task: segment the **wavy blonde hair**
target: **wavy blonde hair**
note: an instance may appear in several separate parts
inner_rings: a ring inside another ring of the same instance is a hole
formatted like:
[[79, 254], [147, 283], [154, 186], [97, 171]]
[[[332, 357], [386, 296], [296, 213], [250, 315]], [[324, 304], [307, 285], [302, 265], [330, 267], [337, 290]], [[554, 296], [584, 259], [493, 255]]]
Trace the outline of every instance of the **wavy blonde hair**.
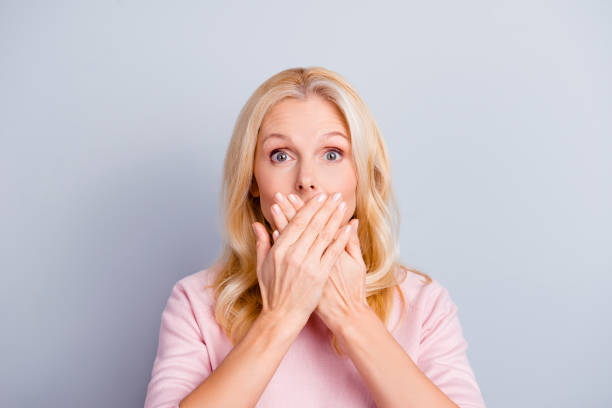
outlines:
[[[349, 129], [352, 152], [356, 165], [357, 177], [355, 217], [359, 219], [358, 234], [366, 269], [366, 297], [369, 305], [386, 326], [393, 300], [393, 288], [397, 289], [402, 301], [402, 319], [406, 301], [399, 287], [409, 270], [425, 277], [427, 285], [432, 281], [428, 274], [406, 267], [399, 262], [399, 214], [391, 185], [389, 159], [384, 141], [373, 117], [366, 105], [350, 84], [337, 73], [320, 67], [287, 69], [274, 75], [259, 86], [250, 97], [238, 115], [225, 157], [222, 188], [219, 205], [224, 223], [222, 253], [219, 259], [221, 266], [210, 287], [214, 288], [215, 302], [215, 318], [233, 345], [237, 344], [245, 335], [262, 310], [262, 300], [256, 272], [256, 238], [251, 226], [256, 220], [265, 225], [270, 235], [272, 231], [261, 210], [259, 198], [252, 195], [250, 188], [255, 181], [253, 171], [255, 150], [260, 126], [267, 111], [284, 98], [306, 99], [309, 95], [318, 95], [335, 104], [343, 115]], [[330, 342], [338, 355], [345, 355], [339, 346], [336, 335], [332, 334]]]

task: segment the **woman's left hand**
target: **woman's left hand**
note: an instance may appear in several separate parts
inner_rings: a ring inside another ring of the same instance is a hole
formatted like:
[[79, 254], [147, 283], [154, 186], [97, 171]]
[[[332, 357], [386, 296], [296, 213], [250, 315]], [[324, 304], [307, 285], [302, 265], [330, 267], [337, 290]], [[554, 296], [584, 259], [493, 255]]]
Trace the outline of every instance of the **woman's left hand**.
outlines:
[[[361, 251], [357, 230], [358, 220], [353, 218], [349, 223], [351, 227], [351, 236], [345, 249], [332, 269], [315, 312], [332, 332], [336, 333], [349, 318], [363, 312], [364, 308], [368, 308], [365, 290], [366, 266]], [[272, 211], [275, 225], [279, 232], [273, 234], [274, 242], [299, 208], [304, 205], [303, 201], [295, 195], [290, 195], [289, 199], [283, 195], [275, 200], [280, 209], [279, 213]], [[343, 229], [339, 228], [338, 233]]]

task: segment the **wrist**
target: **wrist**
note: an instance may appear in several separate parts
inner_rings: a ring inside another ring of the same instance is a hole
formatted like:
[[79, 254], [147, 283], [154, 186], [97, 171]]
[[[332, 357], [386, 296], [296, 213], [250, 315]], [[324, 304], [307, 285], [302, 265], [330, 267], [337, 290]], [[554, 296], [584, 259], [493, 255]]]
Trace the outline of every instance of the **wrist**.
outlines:
[[359, 304], [344, 313], [340, 319], [337, 319], [333, 329], [331, 329], [340, 339], [347, 339], [355, 334], [359, 334], [362, 326], [369, 321], [373, 319], [379, 319], [375, 312], [370, 308], [368, 304]]
[[275, 337], [288, 340], [292, 340], [297, 336], [307, 322], [290, 315], [276, 310], [263, 310], [257, 318], [257, 323], [263, 331], [270, 333]]

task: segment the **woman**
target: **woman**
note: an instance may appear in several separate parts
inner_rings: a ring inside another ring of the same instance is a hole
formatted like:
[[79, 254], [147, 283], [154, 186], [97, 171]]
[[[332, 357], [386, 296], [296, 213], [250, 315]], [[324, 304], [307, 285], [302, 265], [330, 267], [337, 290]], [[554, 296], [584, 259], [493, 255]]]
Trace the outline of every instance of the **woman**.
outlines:
[[224, 253], [213, 265], [176, 282], [162, 315], [158, 346], [144, 407], [397, 407], [484, 407], [482, 396], [466, 354], [467, 348], [455, 307], [446, 289], [425, 274], [399, 264], [397, 243], [399, 218], [391, 187], [387, 149], [371, 113], [352, 87], [336, 73], [319, 67], [287, 69], [266, 80], [252, 95], [239, 114], [226, 156], [220, 208], [224, 208]]

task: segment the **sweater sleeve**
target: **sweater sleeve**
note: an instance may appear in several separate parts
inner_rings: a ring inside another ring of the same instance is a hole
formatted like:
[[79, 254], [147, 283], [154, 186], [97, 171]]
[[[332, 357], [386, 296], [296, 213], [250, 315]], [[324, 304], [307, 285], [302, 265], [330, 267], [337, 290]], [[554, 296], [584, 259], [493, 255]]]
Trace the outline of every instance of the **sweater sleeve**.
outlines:
[[194, 315], [191, 303], [183, 285], [179, 280], [174, 286], [164, 309], [162, 313], [157, 354], [154, 361], [151, 377], [148, 387], [144, 407], [148, 408], [177, 408], [180, 401], [193, 391], [202, 381], [210, 375], [212, 369], [206, 345]]
[[453, 302], [446, 288], [439, 286], [440, 290], [434, 291], [423, 322], [420, 350], [417, 365], [431, 381], [455, 403], [461, 408], [483, 408], [486, 407], [466, 353], [468, 345], [463, 335], [458, 315], [457, 307]]

